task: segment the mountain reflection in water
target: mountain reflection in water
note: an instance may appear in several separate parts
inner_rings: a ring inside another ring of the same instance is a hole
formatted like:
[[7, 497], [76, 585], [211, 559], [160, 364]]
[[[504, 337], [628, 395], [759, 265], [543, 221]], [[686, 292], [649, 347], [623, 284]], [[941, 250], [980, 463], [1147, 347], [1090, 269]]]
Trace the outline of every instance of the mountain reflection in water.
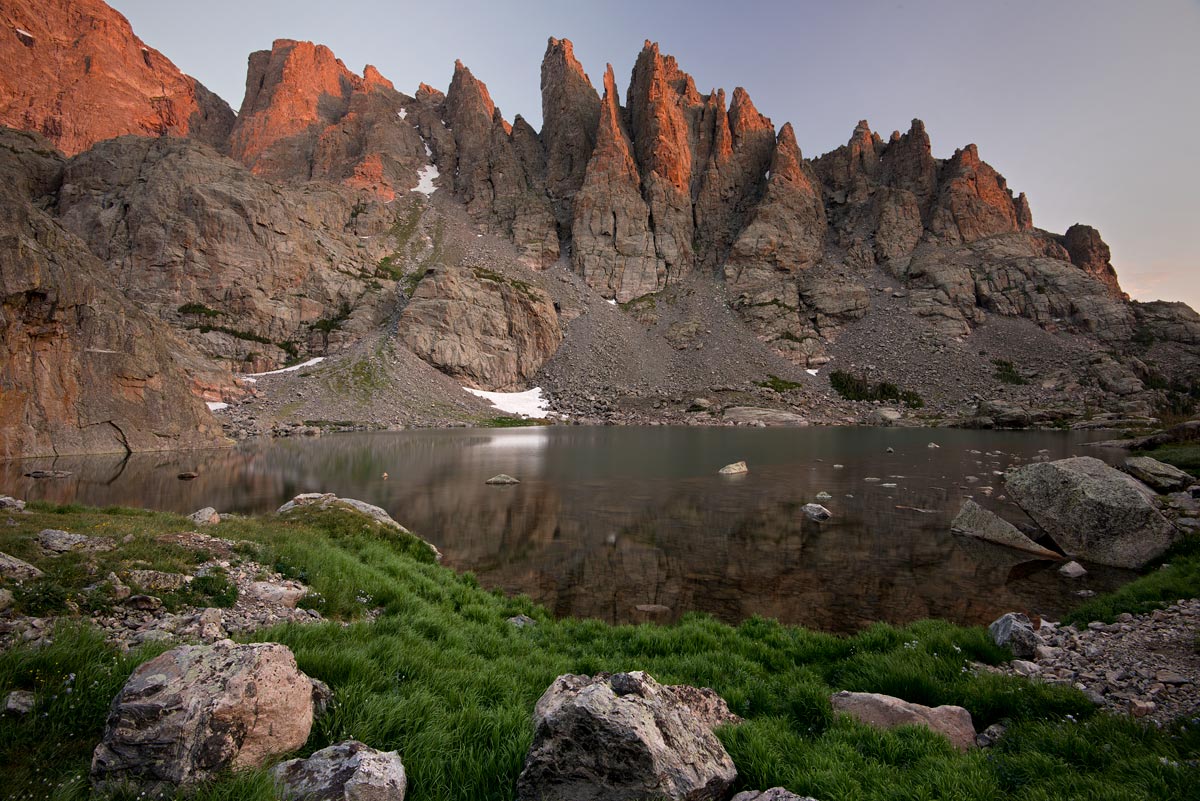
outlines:
[[[31, 500], [145, 507], [187, 513], [208, 505], [222, 512], [264, 513], [301, 492], [332, 492], [377, 504], [440, 548], [450, 568], [473, 571], [483, 586], [528, 595], [560, 616], [594, 617], [613, 622], [670, 621], [696, 609], [733, 623], [757, 615], [830, 631], [851, 632], [880, 619], [897, 624], [928, 617], [983, 624], [1014, 608], [1056, 618], [1079, 601], [1077, 589], [1105, 591], [1130, 578], [1128, 573], [1096, 567], [1080, 582], [1061, 578], [1055, 563], [1031, 561], [1021, 553], [951, 535], [948, 524], [968, 495], [1014, 522], [1023, 518], [994, 472], [1029, 461], [1043, 451], [1050, 458], [1087, 454], [1116, 461], [1123, 453], [1084, 446], [1093, 436], [1058, 432], [987, 432], [929, 429], [817, 428], [796, 429], [551, 427], [503, 430], [441, 430], [338, 435], [317, 439], [261, 441], [233, 449], [119, 457], [81, 457], [0, 462], [0, 492]], [[830, 493], [831, 521], [816, 524], [798, 511], [820, 492]], [[72, 470], [68, 479], [35, 481], [22, 476], [30, 469]], [[718, 476], [720, 466], [746, 459], [749, 475]], [[519, 477], [520, 485], [490, 487], [483, 482], [499, 472]], [[175, 476], [193, 470], [200, 476], [186, 483]]]

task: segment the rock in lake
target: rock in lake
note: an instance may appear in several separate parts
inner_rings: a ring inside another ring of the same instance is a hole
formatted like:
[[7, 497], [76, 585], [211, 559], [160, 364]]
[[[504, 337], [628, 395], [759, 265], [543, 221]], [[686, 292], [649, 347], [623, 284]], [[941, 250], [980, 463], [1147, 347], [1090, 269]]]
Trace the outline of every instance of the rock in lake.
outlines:
[[381, 752], [355, 740], [348, 740], [320, 750], [305, 759], [293, 759], [277, 765], [272, 771], [282, 798], [288, 801], [403, 801], [407, 788], [406, 772], [397, 751]]
[[1180, 536], [1179, 530], [1156, 508], [1151, 492], [1137, 480], [1092, 457], [1076, 457], [1050, 462], [1029, 464], [1007, 474], [1005, 481], [1010, 494], [1022, 509], [1068, 553], [1105, 565], [1127, 568], [1140, 568], [1166, 551]]
[[1047, 559], [1060, 559], [1060, 555], [1035, 543], [1013, 525], [970, 499], [966, 499], [951, 525], [952, 532], [1023, 551]]
[[199, 526], [215, 525], [221, 522], [221, 518], [217, 511], [212, 507], [205, 507], [189, 515], [189, 520]]
[[962, 752], [974, 747], [976, 735], [970, 713], [962, 707], [948, 705], [930, 707], [908, 702], [898, 698], [880, 694], [842, 691], [834, 694], [831, 701], [834, 711], [847, 714], [861, 722], [877, 728], [888, 729], [904, 725], [921, 725], [947, 737], [954, 746]]
[[821, 522], [829, 520], [832, 516], [831, 512], [822, 505], [814, 503], [804, 504], [802, 508], [803, 513], [810, 519], [816, 521]]
[[94, 751], [91, 773], [93, 784], [99, 791], [131, 785], [151, 795], [200, 782], [224, 771], [258, 767], [303, 745], [309, 736], [313, 717], [314, 683], [298, 669], [292, 652], [283, 645], [271, 643], [237, 644], [225, 639], [211, 645], [177, 647], [138, 666], [112, 703], [102, 741]]
[[516, 789], [520, 801], [639, 801], [650, 797], [674, 801], [720, 801], [726, 797], [737, 776], [733, 762], [713, 732], [715, 726], [739, 721], [717, 695], [710, 690], [679, 686], [663, 686], [641, 671], [631, 673], [559, 676], [538, 702], [534, 711], [535, 735]]
[[1191, 475], [1173, 466], [1149, 457], [1128, 457], [1121, 468], [1127, 473], [1145, 484], [1158, 493], [1163, 494], [1179, 491], [1189, 487], [1194, 481]]
[[1031, 659], [1035, 656], [1037, 647], [1040, 641], [1029, 618], [1023, 613], [1007, 613], [989, 625], [989, 633], [996, 645], [1010, 648], [1017, 659]]
[[488, 479], [484, 484], [493, 485], [514, 485], [520, 483], [520, 480], [506, 474], [499, 474]]
[[1059, 573], [1065, 577], [1073, 579], [1082, 577], [1087, 574], [1087, 570], [1076, 561], [1070, 561], [1059, 568]]
[[748, 467], [745, 461], [739, 461], [727, 465], [721, 468], [718, 472], [720, 474], [727, 475], [744, 474], [748, 472]]

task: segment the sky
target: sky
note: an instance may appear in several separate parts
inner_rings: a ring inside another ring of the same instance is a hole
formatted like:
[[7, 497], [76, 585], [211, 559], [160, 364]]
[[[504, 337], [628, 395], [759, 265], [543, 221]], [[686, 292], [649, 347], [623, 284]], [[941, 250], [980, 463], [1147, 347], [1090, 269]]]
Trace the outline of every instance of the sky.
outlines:
[[926, 0], [880, 1], [752, 0], [604, 0], [405, 2], [401, 0], [108, 0], [131, 21], [136, 34], [238, 109], [244, 90], [247, 55], [279, 38], [306, 39], [327, 45], [357, 74], [369, 63], [409, 95], [421, 81], [446, 90], [457, 57], [484, 83], [507, 118], [520, 114], [540, 129], [540, 64], [549, 36], [572, 39], [577, 57], [597, 86], [611, 61], [623, 99], [632, 66], [645, 38], [656, 41], [694, 77], [699, 91], [742, 86], [777, 127], [791, 121], [804, 154], [812, 158], [845, 143], [858, 120], [865, 119], [885, 138], [915, 117], [924, 120], [938, 158], [972, 142], [1015, 191], [1028, 193], [1036, 226], [1059, 233], [1077, 221], [1095, 226], [1109, 245], [1122, 287], [1138, 300], [1182, 300], [1200, 310], [1200, 150], [1192, 140], [1200, 128], [1200, 0]]

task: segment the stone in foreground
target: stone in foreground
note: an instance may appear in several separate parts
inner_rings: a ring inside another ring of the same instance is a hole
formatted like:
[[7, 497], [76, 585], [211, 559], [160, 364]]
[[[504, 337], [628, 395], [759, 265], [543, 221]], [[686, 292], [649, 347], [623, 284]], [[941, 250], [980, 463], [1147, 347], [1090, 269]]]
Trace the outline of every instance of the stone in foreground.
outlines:
[[520, 480], [506, 474], [499, 474], [488, 479], [484, 484], [493, 485], [514, 485], [520, 483]]
[[534, 713], [535, 736], [518, 783], [517, 791], [520, 801], [639, 801], [650, 798], [674, 801], [720, 801], [727, 796], [737, 775], [733, 762], [711, 730], [718, 725], [739, 721], [712, 690], [662, 685], [641, 671], [598, 676], [565, 675], [558, 677], [537, 703]]
[[834, 711], [847, 714], [859, 721], [877, 728], [888, 729], [904, 725], [921, 725], [947, 737], [958, 750], [965, 751], [974, 746], [976, 736], [970, 713], [962, 707], [948, 705], [929, 707], [911, 703], [895, 697], [874, 693], [863, 693], [842, 691], [834, 694], [831, 699]]
[[272, 771], [281, 797], [287, 801], [404, 801], [407, 787], [406, 772], [397, 751], [382, 752], [355, 740], [348, 740], [320, 750], [305, 759], [293, 759], [277, 765]]
[[189, 515], [189, 520], [199, 526], [215, 525], [220, 523], [221, 519], [216, 509], [212, 507], [204, 507]]
[[1183, 490], [1192, 484], [1194, 480], [1191, 475], [1173, 466], [1151, 458], [1142, 456], [1126, 458], [1122, 470], [1161, 494]]
[[1034, 657], [1040, 641], [1029, 618], [1024, 613], [1007, 613], [989, 625], [989, 633], [997, 646], [1010, 648], [1017, 659], [1030, 659]]
[[309, 736], [314, 712], [314, 683], [298, 669], [292, 652], [281, 644], [267, 643], [239, 645], [227, 640], [204, 646], [180, 646], [138, 666], [112, 703], [102, 740], [94, 752], [91, 771], [93, 785], [100, 790], [133, 786], [151, 795], [200, 782], [224, 771], [259, 767], [303, 745]]
[[1092, 457], [1076, 457], [1050, 462], [1027, 465], [1009, 473], [1005, 480], [1009, 493], [1020, 506], [1068, 554], [1106, 565], [1125, 568], [1140, 568], [1164, 553], [1180, 536], [1180, 532], [1156, 507], [1151, 492], [1137, 480]]
[[1013, 525], [970, 499], [966, 499], [951, 525], [952, 532], [1023, 551], [1045, 559], [1059, 559], [1060, 555], [1037, 544]]
[[43, 575], [43, 571], [31, 564], [13, 556], [0, 552], [0, 578], [18, 582], [36, 579]]
[[717, 472], [724, 475], [743, 474], [748, 473], [748, 467], [745, 461], [739, 461], [726, 465]]
[[777, 787], [764, 791], [756, 791], [752, 790], [739, 793], [733, 797], [730, 801], [817, 801], [811, 797], [798, 795], [781, 787]]

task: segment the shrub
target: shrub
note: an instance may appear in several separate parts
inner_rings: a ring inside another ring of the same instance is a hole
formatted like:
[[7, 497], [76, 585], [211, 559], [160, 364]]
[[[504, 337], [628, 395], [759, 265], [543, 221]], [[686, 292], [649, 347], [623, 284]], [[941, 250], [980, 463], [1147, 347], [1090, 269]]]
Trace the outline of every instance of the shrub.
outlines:
[[846, 400], [863, 401], [900, 402], [912, 408], [920, 408], [924, 406], [923, 398], [915, 391], [903, 390], [889, 382], [873, 383], [864, 378], [842, 371], [835, 371], [830, 376], [831, 386]]

